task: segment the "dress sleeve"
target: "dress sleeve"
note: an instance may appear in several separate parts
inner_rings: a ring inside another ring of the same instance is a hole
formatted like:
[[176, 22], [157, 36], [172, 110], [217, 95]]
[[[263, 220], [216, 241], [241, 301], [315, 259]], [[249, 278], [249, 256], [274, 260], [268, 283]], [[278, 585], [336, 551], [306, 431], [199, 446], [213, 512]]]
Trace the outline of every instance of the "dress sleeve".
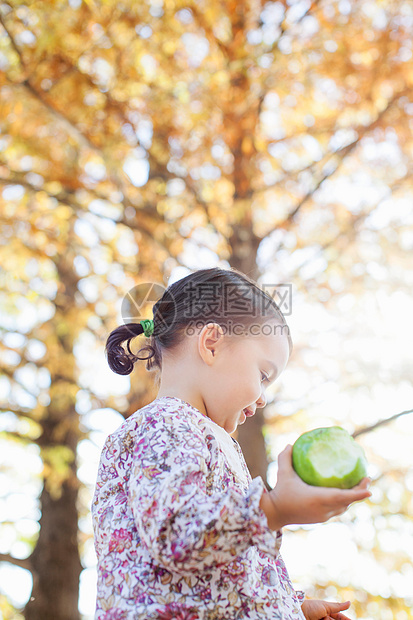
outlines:
[[279, 536], [269, 528], [266, 516], [259, 506], [262, 493], [266, 489], [261, 477], [254, 477], [246, 493], [234, 488], [224, 488], [222, 492], [207, 494], [207, 480], [211, 465], [211, 455], [205, 437], [199, 427], [189, 419], [177, 417], [172, 413], [149, 418], [140, 427], [134, 449], [132, 469], [129, 484], [129, 500], [139, 536], [156, 560], [166, 568], [185, 575], [192, 575], [194, 571], [206, 571], [229, 563], [238, 555], [252, 545], [275, 558], [279, 555]]
[[301, 590], [295, 590], [296, 595], [298, 600], [300, 604], [301, 605], [302, 605], [305, 599], [305, 592]]
[[[305, 597], [305, 592], [301, 590], [295, 590], [290, 578], [288, 572], [281, 554], [279, 554], [275, 562], [277, 569], [278, 574], [281, 582], [288, 583], [289, 589], [293, 591], [298, 602], [300, 607], [304, 601]], [[282, 537], [282, 533], [280, 531], [280, 538]], [[280, 544], [281, 546], [281, 539]]]

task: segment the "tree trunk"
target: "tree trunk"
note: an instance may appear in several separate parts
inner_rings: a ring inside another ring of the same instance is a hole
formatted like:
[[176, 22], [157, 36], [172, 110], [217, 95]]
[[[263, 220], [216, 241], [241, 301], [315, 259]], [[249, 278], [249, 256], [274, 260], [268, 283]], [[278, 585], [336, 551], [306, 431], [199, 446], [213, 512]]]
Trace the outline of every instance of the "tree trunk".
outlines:
[[33, 578], [33, 591], [25, 609], [25, 620], [79, 620], [78, 602], [79, 594], [79, 578], [82, 567], [80, 561], [78, 545], [78, 513], [77, 506], [79, 482], [77, 476], [76, 453], [79, 436], [79, 419], [75, 406], [78, 389], [76, 365], [73, 350], [74, 342], [87, 317], [76, 304], [78, 278], [73, 269], [74, 254], [69, 250], [65, 255], [56, 258], [56, 266], [59, 277], [59, 286], [55, 301], [55, 313], [52, 319], [39, 326], [38, 334], [47, 347], [47, 357], [45, 365], [50, 373], [51, 383], [49, 391], [50, 403], [45, 409], [39, 422], [42, 427], [42, 433], [37, 442], [40, 447], [44, 468], [44, 485], [40, 498], [41, 519], [39, 537], [30, 559]]
[[42, 515], [40, 522], [41, 529], [36, 547], [31, 557], [33, 580], [33, 589], [31, 598], [26, 607], [25, 614], [26, 620], [76, 620], [80, 618], [78, 609], [79, 577], [82, 569], [79, 557], [77, 538], [78, 522], [78, 515], [76, 507], [77, 493], [77, 488], [69, 481], [63, 484], [61, 498], [53, 499], [48, 491], [44, 488], [41, 495], [41, 503]]
[[264, 409], [258, 409], [252, 418], [248, 418], [244, 424], [238, 426], [237, 433], [237, 440], [240, 444], [247, 464], [252, 477], [261, 476], [267, 489], [270, 490], [271, 488], [267, 480], [267, 473], [269, 462], [267, 457], [265, 441], [262, 431], [265, 422], [264, 413]]
[[[247, 464], [252, 477], [261, 476], [268, 490], [271, 488], [267, 481], [267, 473], [269, 462], [267, 457], [265, 441], [262, 430], [265, 423], [264, 412], [265, 409], [257, 409], [255, 414], [252, 418], [248, 418], [243, 425], [239, 425], [236, 432], [236, 437], [240, 444]], [[230, 240], [231, 247], [233, 252], [230, 261], [231, 266], [246, 274], [256, 281], [259, 275], [256, 260], [257, 250], [259, 245], [260, 239], [255, 236], [252, 230], [241, 226], [233, 227], [233, 234]]]

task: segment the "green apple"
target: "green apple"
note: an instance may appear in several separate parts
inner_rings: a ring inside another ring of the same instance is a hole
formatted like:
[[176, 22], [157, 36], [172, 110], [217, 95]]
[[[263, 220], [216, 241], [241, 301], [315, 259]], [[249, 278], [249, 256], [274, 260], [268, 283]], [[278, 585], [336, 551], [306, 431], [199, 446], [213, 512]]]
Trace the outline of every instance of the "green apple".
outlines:
[[318, 428], [303, 434], [298, 438], [293, 447], [292, 454], [293, 467], [302, 480], [308, 484], [316, 486], [333, 487], [345, 489], [351, 488], [359, 483], [366, 475], [367, 461], [363, 450], [346, 430], [338, 426]]

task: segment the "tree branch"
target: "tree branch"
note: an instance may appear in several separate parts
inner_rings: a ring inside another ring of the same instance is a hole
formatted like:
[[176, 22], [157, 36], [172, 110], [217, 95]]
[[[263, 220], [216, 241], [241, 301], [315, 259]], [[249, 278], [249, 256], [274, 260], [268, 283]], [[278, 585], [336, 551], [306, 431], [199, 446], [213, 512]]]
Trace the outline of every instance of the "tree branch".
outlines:
[[[354, 216], [351, 220], [349, 226], [341, 230], [338, 234], [322, 245], [316, 255], [309, 258], [298, 266], [296, 273], [309, 263], [310, 263], [323, 254], [325, 250], [336, 243], [340, 238], [344, 236], [348, 239], [351, 234], [356, 232], [357, 228], [381, 203], [383, 199], [381, 199], [368, 211]], [[401, 187], [403, 187], [403, 182], [410, 179], [412, 175], [412, 171], [408, 171], [405, 175], [397, 180], [389, 186], [391, 191], [392, 196]], [[350, 243], [348, 245], [349, 248]]]
[[8, 28], [1, 13], [0, 14], [0, 22], [3, 28], [8, 36], [9, 39], [12, 47], [15, 52], [19, 58], [20, 63], [25, 72], [27, 70], [25, 62], [21, 51], [17, 45], [15, 40]]
[[[33, 420], [33, 419], [30, 415], [30, 414], [32, 410], [24, 411], [23, 410], [13, 406], [14, 405], [2, 404], [0, 402], [0, 411], [6, 413], [6, 412], [10, 412], [18, 416]], [[35, 420], [35, 422], [40, 423], [39, 421]]]
[[[28, 389], [25, 385], [14, 376], [15, 372], [30, 362], [22, 356], [22, 359], [18, 366], [17, 366], [12, 369], [10, 369], [4, 366], [1, 366], [0, 371], [8, 377], [12, 381], [25, 391], [28, 395], [37, 400], [39, 394], [35, 394]], [[31, 360], [30, 363], [34, 363]]]
[[[77, 203], [72, 192], [67, 190], [54, 195], [48, 194], [50, 198], [57, 199], [60, 203], [71, 207], [76, 213], [87, 214], [100, 218], [113, 221], [117, 224], [122, 224], [131, 229], [138, 231], [149, 241], [157, 245], [164, 250], [166, 246], [154, 238], [152, 229], [140, 218], [138, 222], [132, 220], [126, 221], [124, 217], [120, 219], [116, 219], [97, 213], [91, 212], [83, 206]], [[156, 218], [157, 213], [152, 206], [147, 205], [142, 208], [137, 208], [133, 205], [124, 196], [123, 203], [123, 207], [132, 206], [136, 211], [137, 218], [144, 213], [153, 219], [163, 223], [162, 217]], [[0, 184], [12, 185], [16, 184], [24, 186], [29, 191], [35, 193], [41, 191], [47, 194], [44, 189], [35, 187], [18, 176], [14, 178], [0, 178]], [[58, 239], [59, 235], [44, 228], [40, 229], [52, 239]], [[107, 201], [107, 197], [96, 195], [96, 192], [90, 192], [99, 199]], [[17, 221], [15, 217], [10, 220], [10, 224]], [[31, 226], [36, 227], [32, 222]]]
[[199, 26], [204, 32], [207, 40], [213, 45], [215, 44], [222, 53], [224, 57], [228, 62], [229, 56], [228, 49], [223, 42], [218, 39], [215, 35], [211, 26], [207, 23], [205, 19], [205, 15], [198, 9], [196, 3], [190, 5], [190, 9]]
[[7, 562], [28, 570], [31, 571], [33, 570], [31, 563], [30, 558], [31, 557], [24, 559], [15, 558], [9, 554], [1, 554], [0, 552], [0, 562]]
[[32, 438], [28, 436], [25, 436], [20, 433], [16, 431], [1, 430], [0, 433], [0, 437], [4, 436], [7, 440], [7, 438], [15, 439], [22, 442], [26, 444], [34, 444], [38, 443], [38, 439], [36, 438]]
[[[109, 173], [109, 177], [116, 187], [122, 193], [123, 197], [122, 203], [125, 207], [130, 206], [136, 209], [137, 215], [144, 212], [156, 223], [164, 223], [164, 219], [159, 215], [152, 205], [143, 208], [137, 207], [129, 200], [126, 189], [127, 183], [125, 174], [117, 169], [115, 165], [104, 151], [92, 142], [90, 138], [84, 134], [80, 128], [62, 111], [56, 108], [48, 98], [35, 87], [32, 80], [27, 77], [18, 84], [23, 85], [36, 99], [40, 101], [53, 116], [63, 123], [69, 133], [84, 147], [88, 148], [96, 153], [102, 158]], [[110, 93], [106, 93], [105, 96], [108, 103], [118, 110], [123, 122], [131, 122], [125, 116], [122, 106], [111, 97]], [[13, 47], [18, 54], [21, 64], [25, 68], [24, 61], [21, 53], [10, 31], [4, 26]], [[195, 189], [187, 184], [188, 190], [193, 194], [195, 199], [201, 207], [205, 209], [208, 216], [208, 210]], [[154, 241], [153, 232], [142, 227], [141, 234], [147, 234], [150, 239]], [[90, 77], [84, 74], [76, 65], [72, 64], [72, 69], [77, 72], [90, 81]], [[158, 168], [159, 162], [155, 160], [153, 154], [148, 153], [148, 157], [151, 167], [154, 162]], [[164, 175], [173, 178], [165, 166], [161, 166]], [[220, 234], [218, 230], [215, 229], [216, 234]], [[54, 197], [59, 200], [59, 195]], [[69, 59], [64, 59], [69, 63]], [[130, 227], [130, 223], [126, 224]]]
[[[128, 197], [126, 189], [127, 185], [126, 176], [123, 172], [118, 170], [114, 163], [106, 153], [91, 141], [74, 122], [62, 111], [56, 108], [46, 96], [36, 88], [29, 76], [18, 84], [24, 86], [49, 112], [65, 126], [67, 130], [82, 146], [95, 152], [102, 158], [108, 171], [110, 179], [123, 196], [122, 202], [124, 207], [130, 206], [136, 210], [137, 216], [144, 213], [156, 224], [163, 224], [164, 220], [152, 205], [148, 205], [141, 208], [133, 204]], [[130, 228], [136, 228], [151, 241], [160, 244], [153, 236], [153, 230], [140, 219], [138, 226], [133, 226], [131, 222], [118, 222], [126, 224]], [[123, 122], [131, 122], [126, 118], [122, 107], [110, 95], [110, 93], [105, 93], [107, 102], [118, 110]], [[195, 188], [187, 183], [188, 191], [192, 193], [196, 201], [205, 211], [208, 218], [208, 210]], [[25, 68], [24, 59], [11, 33], [2, 22], [13, 47], [18, 55], [23, 68]], [[84, 74], [76, 65], [72, 64], [72, 69], [90, 81], [89, 77]], [[73, 207], [73, 201], [66, 192], [63, 202]], [[167, 177], [174, 177], [167, 170], [165, 166], [161, 166]], [[148, 153], [149, 163], [154, 162], [153, 154]], [[166, 238], [163, 248], [167, 248], [168, 237]], [[62, 196], [57, 195], [53, 197], [62, 201]], [[213, 224], [216, 234], [220, 234]], [[159, 162], [155, 161], [156, 166], [159, 167]], [[28, 187], [27, 182], [22, 184]], [[66, 62], [71, 62], [66, 58]]]
[[298, 18], [295, 22], [291, 23], [288, 27], [284, 26], [285, 20], [285, 16], [279, 26], [280, 28], [280, 33], [278, 37], [271, 46], [267, 53], [271, 53], [278, 49], [278, 46], [281, 39], [285, 34], [289, 34], [294, 28], [296, 26], [300, 24], [303, 20], [313, 9], [317, 7], [321, 0], [313, 0], [310, 5], [310, 7], [306, 10], [302, 16]]
[[392, 422], [401, 416], [413, 413], [413, 408], [399, 413], [392, 416], [388, 418], [381, 420], [373, 425], [361, 428], [355, 431], [352, 435], [353, 439], [354, 438], [371, 431], [381, 426], [386, 425]]
[[[397, 93], [391, 100], [389, 100], [386, 106], [377, 116], [375, 120], [366, 127], [358, 126], [355, 130], [358, 134], [358, 138], [351, 143], [331, 154], [331, 158], [338, 154], [340, 155], [339, 161], [334, 169], [330, 172], [326, 174], [319, 180], [314, 188], [304, 196], [289, 215], [281, 223], [277, 225], [277, 228], [286, 228], [293, 220], [303, 205], [311, 198], [314, 193], [325, 181], [336, 173], [342, 165], [347, 156], [352, 152], [366, 134], [376, 128], [383, 117], [396, 102], [401, 97], [410, 92], [411, 88], [405, 88]], [[281, 249], [283, 245], [282, 239], [274, 251], [274, 255]]]

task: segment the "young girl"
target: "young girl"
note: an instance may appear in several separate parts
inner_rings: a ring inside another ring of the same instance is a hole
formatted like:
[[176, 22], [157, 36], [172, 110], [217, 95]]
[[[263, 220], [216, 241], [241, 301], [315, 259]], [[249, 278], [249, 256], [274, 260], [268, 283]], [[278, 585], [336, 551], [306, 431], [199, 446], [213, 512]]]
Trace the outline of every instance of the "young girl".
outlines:
[[[350, 606], [350, 601], [343, 604], [304, 599], [304, 592], [294, 590], [281, 556], [282, 527], [291, 524], [319, 523], [344, 512], [352, 502], [369, 497], [367, 477], [354, 489], [344, 490], [308, 486], [295, 474], [291, 464], [291, 444], [280, 455], [277, 485], [268, 493], [260, 476], [252, 479], [240, 447], [230, 434], [259, 408], [266, 406], [265, 388], [281, 375], [291, 355], [292, 343], [283, 314], [273, 300], [250, 279], [235, 269], [201, 269], [171, 285], [153, 307], [153, 319], [117, 327], [105, 343], [110, 368], [121, 375], [130, 374], [137, 359], [148, 360], [145, 368], [157, 370], [158, 397], [129, 417], [106, 441], [102, 452], [92, 510], [98, 567], [98, 588], [95, 620], [261, 620], [268, 619], [295, 620], [347, 619], [341, 612]], [[151, 341], [134, 356], [129, 341], [142, 333]]]

